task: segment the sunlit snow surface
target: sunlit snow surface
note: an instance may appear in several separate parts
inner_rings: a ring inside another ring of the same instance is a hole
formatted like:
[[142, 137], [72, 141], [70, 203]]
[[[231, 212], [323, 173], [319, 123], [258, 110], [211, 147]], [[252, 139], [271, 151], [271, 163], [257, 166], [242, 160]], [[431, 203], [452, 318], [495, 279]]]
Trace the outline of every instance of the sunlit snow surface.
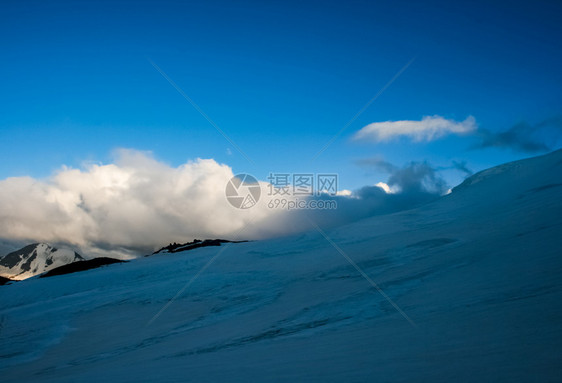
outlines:
[[[0, 376], [3, 381], [79, 382], [224, 381], [330, 381], [347, 382], [374, 381], [556, 381], [562, 374], [562, 152], [505, 165], [476, 175], [439, 201], [414, 210], [369, 219], [325, 232], [416, 324], [412, 326], [318, 231], [289, 238], [198, 249], [183, 253], [158, 255], [104, 268], [50, 278], [29, 280], [0, 288]], [[220, 250], [220, 255], [154, 322], [148, 323], [191, 278]]]

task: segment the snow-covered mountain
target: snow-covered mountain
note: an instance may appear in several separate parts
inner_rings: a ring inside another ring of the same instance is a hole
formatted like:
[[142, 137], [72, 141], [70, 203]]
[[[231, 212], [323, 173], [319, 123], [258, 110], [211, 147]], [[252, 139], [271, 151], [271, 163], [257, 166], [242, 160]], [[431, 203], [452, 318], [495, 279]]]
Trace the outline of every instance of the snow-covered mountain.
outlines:
[[462, 381], [560, 381], [562, 367], [562, 150], [548, 155], [508, 164], [476, 174], [439, 200], [413, 210], [371, 218], [330, 230], [323, 230], [321, 221], [316, 231], [282, 239], [231, 244], [141, 258], [130, 262], [77, 273], [1, 286], [0, 292], [0, 377], [7, 382], [191, 381], [195, 382], [300, 381], [314, 382], [415, 381], [439, 382]]
[[76, 261], [85, 260], [79, 254], [69, 249], [58, 249], [48, 244], [42, 243], [36, 243], [24, 247], [21, 249], [10, 253], [0, 258], [0, 276], [15, 280], [22, 280], [45, 272], [60, 266], [68, 264]]

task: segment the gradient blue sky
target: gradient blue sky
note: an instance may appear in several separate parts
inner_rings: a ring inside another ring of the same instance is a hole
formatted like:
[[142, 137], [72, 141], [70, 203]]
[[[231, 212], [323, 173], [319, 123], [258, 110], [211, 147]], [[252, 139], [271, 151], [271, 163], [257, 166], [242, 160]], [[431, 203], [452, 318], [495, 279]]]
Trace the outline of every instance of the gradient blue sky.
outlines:
[[[274, 1], [144, 2], [57, 2], [3, 1], [0, 16], [2, 86], [0, 90], [0, 179], [16, 176], [46, 177], [62, 165], [78, 167], [85, 161], [111, 162], [113, 150], [121, 147], [152, 151], [156, 157], [174, 166], [198, 157], [211, 158], [232, 166], [235, 172], [248, 172], [264, 180], [269, 172], [339, 172], [341, 187], [351, 189], [386, 179], [384, 174], [356, 165], [359, 159], [377, 157], [401, 166], [409, 161], [427, 161], [439, 168], [450, 168], [452, 161], [467, 161], [467, 166], [476, 171], [512, 159], [527, 157], [533, 154], [508, 148], [475, 149], [479, 138], [449, 136], [426, 144], [402, 140], [378, 144], [353, 142], [349, 137], [369, 123], [391, 120], [418, 120], [429, 114], [462, 121], [471, 114], [482, 129], [498, 133], [524, 121], [531, 126], [562, 114], [562, 4], [558, 2], [445, 2], [329, 1], [307, 2]], [[148, 60], [152, 60], [196, 102], [256, 163], [250, 165], [160, 74]], [[317, 160], [309, 161], [406, 63], [415, 58], [410, 66]], [[551, 149], [559, 146], [558, 126], [540, 136]], [[441, 173], [452, 186], [463, 178], [460, 172], [450, 171]]]

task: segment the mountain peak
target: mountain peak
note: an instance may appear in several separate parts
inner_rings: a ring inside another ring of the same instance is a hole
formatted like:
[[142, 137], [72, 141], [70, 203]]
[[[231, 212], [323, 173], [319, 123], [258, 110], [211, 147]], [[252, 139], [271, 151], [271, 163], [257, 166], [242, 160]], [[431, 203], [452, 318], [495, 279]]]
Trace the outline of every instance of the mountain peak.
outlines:
[[0, 258], [0, 276], [12, 279], [19, 280], [25, 279], [43, 273], [52, 269], [66, 264], [84, 259], [81, 255], [70, 249], [63, 248], [59, 249], [46, 243], [33, 243]]

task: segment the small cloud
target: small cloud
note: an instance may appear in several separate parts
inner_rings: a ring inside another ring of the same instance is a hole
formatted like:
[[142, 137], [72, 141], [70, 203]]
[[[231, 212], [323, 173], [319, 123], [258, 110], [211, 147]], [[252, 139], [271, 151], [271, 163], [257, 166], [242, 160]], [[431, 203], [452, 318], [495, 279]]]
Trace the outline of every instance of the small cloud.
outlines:
[[226, 150], [226, 154], [230, 156], [231, 154], [232, 156], [232, 152], [230, 148], [227, 148]]
[[338, 196], [344, 196], [348, 197], [352, 195], [352, 191], [351, 190], [343, 189], [344, 190], [337, 191], [336, 194]]
[[[425, 192], [435, 194], [442, 194], [447, 190], [446, 183], [438, 174], [439, 169], [435, 168], [425, 161], [421, 162], [417, 162], [413, 161], [402, 167], [397, 166], [379, 157], [358, 160], [356, 163], [364, 167], [389, 174], [388, 182], [378, 182], [375, 186], [380, 188], [387, 193], [409, 192]], [[459, 166], [464, 164], [460, 162]]]
[[412, 120], [390, 121], [372, 123], [364, 127], [355, 134], [353, 139], [359, 141], [382, 142], [388, 141], [400, 137], [407, 137], [411, 139], [415, 142], [427, 142], [435, 140], [449, 134], [454, 134], [461, 135], [473, 133], [477, 130], [477, 125], [474, 117], [470, 116], [461, 122], [448, 119], [437, 115], [433, 116], [425, 116], [419, 121]]
[[463, 173], [468, 177], [472, 175], [473, 175], [473, 171], [468, 168], [467, 166], [467, 162], [465, 161], [454, 161], [453, 159], [452, 163], [452, 167], [457, 170], [458, 170]]
[[[524, 121], [517, 123], [507, 130], [499, 132], [494, 132], [487, 129], [479, 129], [478, 134], [482, 140], [473, 148], [489, 148], [491, 147], [512, 149], [517, 151], [531, 153], [544, 152], [552, 150], [554, 145], [559, 141], [562, 133], [562, 116], [554, 116], [532, 125]], [[551, 143], [546, 145], [545, 141]]]
[[382, 189], [388, 194], [392, 194], [397, 191], [392, 189], [391, 188], [388, 184], [387, 184], [383, 182], [378, 182], [378, 183], [374, 185]]
[[390, 163], [379, 157], [375, 157], [371, 158], [366, 158], [356, 161], [357, 164], [363, 167], [372, 169], [386, 173], [391, 173], [396, 170], [396, 166]]
[[425, 162], [411, 162], [403, 168], [399, 168], [392, 172], [387, 182], [387, 183], [391, 189], [399, 190], [402, 193], [422, 193], [422, 192], [441, 195], [445, 193], [447, 189], [447, 186], [445, 180], [439, 176], [434, 168], [429, 163]]

